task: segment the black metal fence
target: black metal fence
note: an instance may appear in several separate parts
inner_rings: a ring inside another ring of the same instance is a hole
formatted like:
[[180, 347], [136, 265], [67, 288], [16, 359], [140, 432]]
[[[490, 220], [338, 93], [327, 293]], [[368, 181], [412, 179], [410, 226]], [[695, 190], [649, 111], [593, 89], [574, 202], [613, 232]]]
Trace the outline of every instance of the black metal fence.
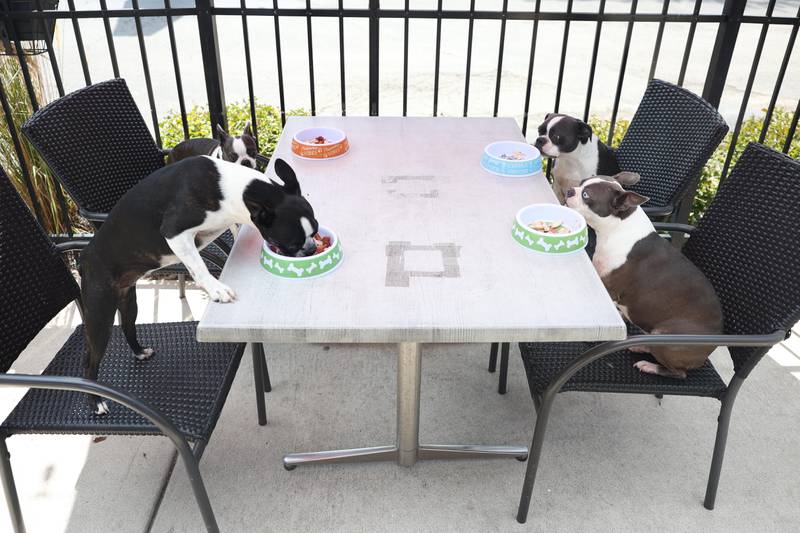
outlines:
[[[381, 25], [390, 21], [403, 22], [403, 40], [388, 44], [402, 49], [402, 115], [409, 111], [409, 24], [418, 21], [435, 21], [432, 115], [440, 115], [440, 73], [442, 62], [442, 22], [463, 21], [467, 26], [463, 95], [463, 116], [470, 114], [470, 89], [473, 54], [476, 49], [475, 24], [499, 24], [493, 114], [497, 116], [503, 90], [503, 63], [509, 45], [526, 48], [528, 59], [523, 107], [518, 114], [524, 135], [528, 132], [535, 64], [545, 54], [559, 53], [558, 71], [550, 74], [556, 81], [552, 111], [560, 110], [566, 69], [574, 54], [590, 55], [582, 118], [590, 118], [599, 56], [609, 53], [600, 48], [606, 25], [622, 22], [625, 29], [624, 46], [620, 54], [607, 138], [614, 138], [628, 66], [633, 32], [638, 23], [656, 25], [648, 78], [654, 77], [659, 62], [667, 54], [681, 56], [680, 69], [673, 82], [683, 85], [694, 55], [696, 30], [713, 28], [715, 34], [701, 95], [715, 106], [721, 105], [736, 46], [754, 46], [740, 41], [740, 28], [759, 29], [745, 86], [741, 90], [741, 102], [732, 127], [732, 140], [721, 174], [727, 174], [746, 113], [752, 112], [751, 95], [770, 27], [790, 28], [761, 128], [760, 140], [764, 140], [790, 68], [800, 21], [800, 6], [793, 6], [791, 16], [780, 4], [782, 15], [775, 14], [777, 0], [694, 0], [691, 11], [675, 12], [675, 7], [690, 0], [660, 0], [658, 11], [641, 9], [645, 1], [631, 0], [627, 12], [612, 11], [605, 1], [562, 0], [560, 10], [541, 9], [554, 3], [540, 0], [495, 1], [493, 10], [482, 6], [488, 2], [460, 0], [461, 9], [448, 9], [454, 2], [434, 1], [429, 9], [414, 8], [409, 0], [361, 0], [356, 3], [330, 0], [327, 7], [300, 1], [261, 0], [267, 6], [251, 7], [243, 0], [215, 7], [214, 0], [197, 0], [189, 7], [173, 7], [170, 0], [163, 0], [163, 7], [140, 7], [139, 0], [129, 0], [130, 7], [109, 9], [106, 0], [98, 0], [97, 8], [77, 9], [73, 0], [55, 10], [56, 0], [0, 0], [0, 32], [5, 53], [17, 56], [32, 110], [40, 106], [25, 57], [28, 53], [46, 53], [53, 82], [60, 97], [66, 94], [52, 29], [55, 24], [71, 24], [74, 40], [60, 45], [77, 49], [85, 85], [93, 82], [89, 59], [95, 55], [108, 55], [114, 77], [120, 77], [120, 67], [110, 20], [128, 20], [134, 23], [147, 98], [156, 142], [161, 145], [157, 99], [150, 66], [154, 59], [142, 22], [155, 17], [166, 21], [170, 50], [158, 50], [157, 61], [171, 61], [184, 137], [190, 136], [180, 58], [181, 41], [177, 38], [173, 22], [178, 17], [191, 17], [196, 21], [210, 124], [226, 126], [226, 101], [217, 25], [218, 17], [240, 17], [243, 40], [237, 54], [244, 57], [251, 120], [258, 135], [253, 54], [251, 48], [251, 22], [271, 19], [274, 29], [275, 76], [281, 120], [286, 121], [285, 47], [280, 28], [288, 20], [305, 20], [309, 110], [316, 115], [318, 83], [315, 78], [314, 22], [324, 19], [338, 21], [338, 54], [339, 86], [342, 116], [347, 114], [347, 63], [345, 49], [345, 22], [359, 20], [368, 23], [368, 111], [371, 116], [380, 114]], [[23, 150], [4, 87], [6, 80], [0, 80], [0, 95], [10, 137], [21, 161]], [[89, 21], [102, 21], [106, 41], [87, 50], [80, 28]], [[593, 24], [592, 49], [571, 50], [569, 38], [575, 39], [575, 25], [581, 24], [581, 37], [585, 37], [586, 23]], [[560, 42], [542, 42], [537, 36], [543, 23], [563, 22]], [[531, 41], [507, 43], [508, 24], [530, 24]], [[664, 42], [665, 27], [672, 25], [689, 26], [684, 43]], [[794, 94], [791, 101], [798, 100], [782, 150], [787, 153], [795, 135], [800, 109], [800, 94]], [[23, 179], [31, 182], [23, 166]], [[59, 187], [58, 201], [65, 201]]]

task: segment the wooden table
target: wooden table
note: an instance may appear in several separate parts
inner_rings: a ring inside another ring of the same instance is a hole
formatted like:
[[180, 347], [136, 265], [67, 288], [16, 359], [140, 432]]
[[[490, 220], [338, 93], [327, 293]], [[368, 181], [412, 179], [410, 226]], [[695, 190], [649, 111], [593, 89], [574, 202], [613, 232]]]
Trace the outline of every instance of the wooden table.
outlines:
[[[525, 250], [511, 238], [511, 226], [516, 210], [531, 203], [556, 201], [545, 177], [503, 178], [486, 173], [478, 164], [485, 144], [499, 140], [524, 140], [513, 119], [451, 118], [409, 118], [293, 117], [288, 120], [272, 160], [280, 156], [292, 165], [319, 221], [338, 233], [345, 256], [340, 267], [328, 276], [306, 281], [282, 280], [268, 275], [258, 263], [262, 241], [255, 228], [242, 228], [220, 278], [238, 293], [235, 304], [210, 304], [198, 327], [198, 341], [218, 342], [287, 343], [398, 343], [397, 438], [396, 445], [287, 455], [283, 460], [288, 469], [306, 462], [336, 462], [393, 459], [408, 467], [419, 459], [436, 458], [504, 456], [525, 457], [526, 447], [446, 445], [420, 445], [418, 440], [421, 351], [422, 343], [477, 343], [525, 341], [597, 341], [623, 339], [626, 334], [625, 326], [585, 253], [552, 257]], [[336, 126], [346, 131], [352, 148], [343, 158], [326, 161], [303, 161], [290, 154], [291, 139], [296, 130], [313, 126]]]

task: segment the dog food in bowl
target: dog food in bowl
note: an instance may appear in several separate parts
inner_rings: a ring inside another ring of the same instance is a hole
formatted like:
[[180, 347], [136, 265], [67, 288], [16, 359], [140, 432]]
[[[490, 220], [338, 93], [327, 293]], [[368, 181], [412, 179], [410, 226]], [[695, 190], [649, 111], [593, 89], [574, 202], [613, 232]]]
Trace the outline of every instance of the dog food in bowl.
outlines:
[[588, 241], [588, 230], [585, 220], [580, 214], [573, 210], [557, 204], [533, 204], [523, 208], [517, 213], [512, 228], [512, 236], [516, 242], [528, 249], [541, 253], [552, 255], [567, 254], [583, 250]]
[[[316, 246], [316, 251], [313, 255], [317, 255], [321, 253], [330, 248], [331, 244], [331, 236], [321, 236], [318, 232], [314, 237], [315, 242]], [[269, 249], [274, 253], [283, 256], [288, 257], [276, 246], [272, 244], [268, 244]]]
[[525, 154], [519, 151], [515, 151], [511, 154], [502, 154], [501, 153], [500, 158], [506, 160], [513, 160], [518, 161], [525, 160], [526, 158]]
[[568, 227], [560, 221], [551, 221], [537, 220], [527, 225], [529, 228], [542, 233], [549, 234], [567, 234], [572, 232], [573, 230]]
[[280, 278], [289, 279], [307, 279], [320, 277], [333, 271], [340, 265], [343, 257], [341, 245], [336, 234], [327, 227], [321, 226], [315, 238], [318, 247], [313, 255], [304, 257], [293, 257], [285, 256], [266, 242], [263, 243], [260, 264], [270, 274]]
[[297, 132], [294, 136], [292, 142], [292, 151], [298, 158], [313, 160], [337, 158], [345, 154], [349, 148], [349, 143], [345, 134], [342, 130], [335, 128], [321, 127], [305, 128]]
[[489, 144], [485, 147], [481, 162], [481, 166], [490, 173], [505, 177], [522, 177], [534, 175], [542, 170], [541, 156], [538, 149], [524, 142], [510, 141], [503, 141]]

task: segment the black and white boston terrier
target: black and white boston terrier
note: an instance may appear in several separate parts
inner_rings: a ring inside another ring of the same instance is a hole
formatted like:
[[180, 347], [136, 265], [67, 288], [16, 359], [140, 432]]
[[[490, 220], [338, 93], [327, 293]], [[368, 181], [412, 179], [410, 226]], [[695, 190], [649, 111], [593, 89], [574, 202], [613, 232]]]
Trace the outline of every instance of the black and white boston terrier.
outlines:
[[252, 134], [249, 120], [240, 136], [230, 136], [221, 126], [217, 125], [217, 132], [219, 139], [201, 138], [188, 139], [175, 146], [170, 153], [167, 160], [167, 164], [174, 163], [191, 156], [206, 155], [252, 168], [256, 168], [257, 147], [255, 138]]
[[[648, 217], [640, 207], [648, 198], [631, 191], [625, 191], [619, 182], [624, 178], [618, 175], [611, 180], [605, 177], [589, 178], [566, 192], [566, 205], [582, 214], [597, 235], [596, 249], [592, 261], [606, 288], [623, 316], [646, 332], [656, 334], [718, 334], [722, 332], [723, 322], [722, 308], [712, 285], [697, 267], [657, 233]], [[641, 346], [630, 349], [636, 352], [651, 353], [658, 364], [645, 360], [636, 362], [635, 366], [642, 372], [685, 379], [687, 371], [703, 365], [714, 348], [699, 346]]]
[[613, 176], [621, 172], [614, 151], [599, 140], [589, 125], [579, 119], [563, 114], [549, 113], [538, 129], [539, 136], [534, 145], [545, 156], [557, 159], [552, 171], [554, 191], [560, 203], [564, 204], [566, 191], [572, 187], [578, 186], [583, 180], [596, 175]]
[[[170, 264], [183, 263], [197, 284], [203, 288], [213, 301], [230, 302], [236, 299], [234, 291], [211, 275], [198, 252], [234, 224], [251, 224], [257, 228], [265, 240], [292, 256], [310, 256], [317, 250], [314, 239], [318, 226], [312, 207], [302, 195], [295, 173], [285, 161], [277, 159], [273, 168], [283, 184], [275, 183], [258, 171], [207, 156], [195, 156], [161, 168], [142, 180], [123, 195], [81, 255], [80, 265], [82, 308], [86, 334], [88, 354], [85, 370], [87, 379], [97, 380], [99, 366], [109, 340], [116, 311], [119, 310], [122, 329], [136, 359], [149, 359], [155, 351], [138, 343], [135, 326], [137, 309], [135, 285], [138, 279], [151, 271]], [[90, 403], [97, 414], [108, 414], [108, 405], [98, 397], [91, 396]]]

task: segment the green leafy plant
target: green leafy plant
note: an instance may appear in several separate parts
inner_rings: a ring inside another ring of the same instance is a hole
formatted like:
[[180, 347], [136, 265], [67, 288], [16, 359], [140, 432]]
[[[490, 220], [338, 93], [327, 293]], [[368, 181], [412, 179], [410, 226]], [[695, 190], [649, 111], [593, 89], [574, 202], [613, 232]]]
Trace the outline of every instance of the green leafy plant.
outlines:
[[[256, 125], [259, 143], [259, 152], [269, 157], [274, 150], [283, 128], [281, 123], [280, 110], [270, 105], [255, 102]], [[184, 139], [183, 127], [180, 112], [170, 111], [159, 124], [163, 144], [165, 148], [172, 148]], [[208, 111], [206, 106], [195, 106], [186, 112], [187, 123], [190, 138], [201, 137], [212, 137]], [[251, 119], [249, 102], [236, 102], [227, 105], [228, 134], [239, 135], [247, 122]], [[306, 111], [298, 109], [287, 112], [287, 115], [294, 116], [308, 115]]]
[[[733, 136], [729, 131], [703, 169], [689, 218], [690, 223], [696, 224], [716, 194]], [[790, 128], [793, 112], [785, 108], [775, 107], [763, 144], [777, 150], [782, 150]], [[767, 109], [763, 109], [760, 116], [752, 115], [743, 121], [728, 169], [729, 173], [749, 142], [758, 142]], [[594, 130], [603, 141], [608, 135], [610, 121], [593, 117], [588, 121]], [[630, 122], [626, 120], [617, 121], [612, 146], [618, 146], [629, 126]], [[800, 135], [795, 135], [788, 151], [789, 157], [800, 158]]]
[[[34, 111], [25, 85], [21, 65], [16, 57], [0, 55], [0, 77], [7, 100], [11, 109], [11, 121], [19, 139], [21, 150], [18, 154], [11, 137], [8, 124], [9, 117], [0, 113], [0, 164], [29, 208], [35, 213], [33, 201], [38, 205], [41, 216], [40, 223], [49, 234], [66, 233], [68, 229], [64, 221], [65, 217], [76, 231], [88, 230], [87, 224], [77, 214], [77, 210], [74, 204], [65, 193], [63, 195], [67, 212], [63, 212], [58, 198], [60, 185], [56, 181], [45, 163], [20, 132], [19, 127]], [[25, 57], [26, 65], [30, 74], [35, 96], [40, 103], [45, 102], [44, 93], [39, 65], [35, 58]], [[25, 176], [26, 171], [30, 179], [30, 184], [34, 198], [31, 198]]]

